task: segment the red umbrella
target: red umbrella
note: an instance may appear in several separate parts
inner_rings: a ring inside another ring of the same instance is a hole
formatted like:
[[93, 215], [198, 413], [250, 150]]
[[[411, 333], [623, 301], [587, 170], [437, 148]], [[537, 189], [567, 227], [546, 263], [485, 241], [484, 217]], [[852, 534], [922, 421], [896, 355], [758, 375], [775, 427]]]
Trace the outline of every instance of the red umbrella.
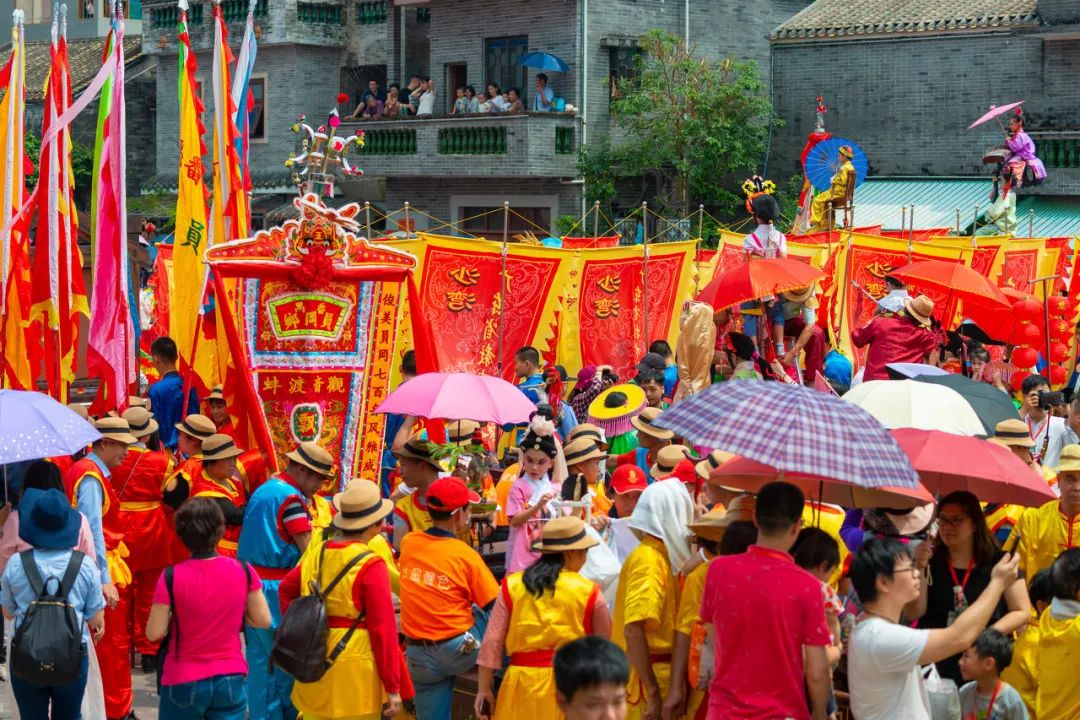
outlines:
[[891, 431], [897, 442], [908, 456], [922, 483], [932, 492], [940, 497], [954, 491], [966, 490], [973, 493], [983, 502], [1007, 503], [1029, 506], [1039, 506], [1056, 497], [1046, 482], [1010, 450], [996, 443], [968, 436], [961, 436], [939, 431], [904, 428]]
[[1007, 297], [983, 275], [959, 262], [940, 260], [928, 260], [911, 263], [890, 272], [890, 274], [918, 287], [936, 289], [953, 297], [1008, 308], [1010, 303]]
[[768, 465], [739, 456], [734, 456], [711, 472], [709, 482], [754, 493], [767, 483], [780, 480], [796, 485], [808, 496], [823, 502], [851, 508], [888, 507], [898, 509], [911, 508], [933, 502], [933, 496], [923, 485], [913, 489], [894, 487], [868, 488], [825, 477], [799, 473], [783, 473]]
[[[965, 303], [964, 315], [969, 318], [994, 339], [1003, 342], [1011, 342], [1016, 327], [1023, 322], [1031, 322], [1038, 328], [1041, 340], [1045, 331], [1043, 313], [1041, 309], [1042, 302], [1033, 295], [1007, 287], [1000, 290], [1010, 303], [1009, 307], [1003, 307], [990, 300], [972, 300]], [[1036, 302], [1040, 309], [1035, 318], [1020, 317], [1013, 312], [1013, 305], [1022, 301]]]
[[697, 296], [697, 300], [711, 304], [717, 311], [746, 302], [809, 286], [825, 275], [805, 262], [787, 258], [758, 259], [754, 258], [715, 277]]

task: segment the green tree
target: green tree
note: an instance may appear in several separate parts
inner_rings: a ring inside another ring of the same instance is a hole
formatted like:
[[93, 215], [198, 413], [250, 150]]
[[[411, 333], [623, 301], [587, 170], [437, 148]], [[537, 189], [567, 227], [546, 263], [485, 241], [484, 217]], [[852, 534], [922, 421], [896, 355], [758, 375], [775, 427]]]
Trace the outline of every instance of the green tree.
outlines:
[[679, 36], [655, 30], [642, 37], [634, 75], [614, 84], [610, 109], [619, 139], [614, 143], [604, 142], [582, 149], [579, 163], [589, 199], [608, 203], [615, 195], [615, 179], [658, 173], [661, 182], [661, 203], [685, 217], [700, 203], [712, 211], [727, 215], [740, 199], [721, 184], [724, 178], [734, 173], [750, 174], [761, 162], [773, 116], [771, 103], [766, 95], [756, 62], [727, 59], [712, 61], [696, 57]]
[[[78, 209], [88, 211], [91, 193], [91, 185], [93, 177], [93, 150], [73, 140], [72, 145], [72, 168], [75, 193], [75, 203]], [[40, 137], [28, 131], [24, 137], [24, 148], [26, 155], [34, 164], [35, 172], [25, 178], [27, 190], [32, 190], [38, 181], [38, 165], [40, 157]]]

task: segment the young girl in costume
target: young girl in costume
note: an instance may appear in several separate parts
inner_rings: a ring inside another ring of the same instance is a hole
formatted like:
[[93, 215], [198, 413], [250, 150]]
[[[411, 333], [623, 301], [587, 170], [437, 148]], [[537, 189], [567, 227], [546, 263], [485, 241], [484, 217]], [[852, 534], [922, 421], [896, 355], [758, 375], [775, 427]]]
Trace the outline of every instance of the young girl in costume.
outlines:
[[[556, 459], [561, 455], [555, 436], [555, 428], [552, 422], [540, 414], [535, 414], [519, 447], [520, 472], [510, 490], [507, 501], [507, 514], [510, 526], [506, 552], [506, 574], [524, 570], [540, 556], [531, 551], [531, 540], [539, 536], [543, 522], [556, 516], [552, 501], [559, 498], [560, 485], [553, 481]], [[566, 474], [564, 467], [558, 481]]]

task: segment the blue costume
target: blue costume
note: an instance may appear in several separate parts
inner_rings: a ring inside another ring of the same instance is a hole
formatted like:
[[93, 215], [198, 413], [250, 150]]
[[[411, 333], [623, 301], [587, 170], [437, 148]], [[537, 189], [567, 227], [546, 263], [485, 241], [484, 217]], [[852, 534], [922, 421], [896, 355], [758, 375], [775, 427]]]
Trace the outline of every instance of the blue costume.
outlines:
[[277, 475], [256, 489], [248, 501], [238, 547], [238, 558], [254, 565], [262, 581], [262, 590], [269, 606], [272, 622], [267, 629], [244, 627], [248, 668], [248, 704], [250, 717], [268, 720], [295, 720], [298, 713], [291, 700], [292, 677], [270, 663], [274, 632], [281, 620], [278, 595], [280, 581], [298, 562], [302, 553], [294, 543], [285, 539], [287, 535], [279, 525], [280, 510], [289, 498], [298, 498], [307, 506], [306, 501], [299, 489]]

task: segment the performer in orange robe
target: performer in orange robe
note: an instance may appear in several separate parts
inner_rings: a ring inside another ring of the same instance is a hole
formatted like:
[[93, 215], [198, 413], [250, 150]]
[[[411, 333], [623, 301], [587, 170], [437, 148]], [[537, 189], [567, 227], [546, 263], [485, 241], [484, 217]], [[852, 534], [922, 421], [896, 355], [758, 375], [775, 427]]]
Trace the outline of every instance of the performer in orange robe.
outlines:
[[130, 447], [124, 461], [113, 472], [111, 481], [119, 501], [119, 517], [129, 554], [127, 562], [132, 574], [132, 584], [120, 591], [127, 594], [131, 607], [129, 627], [137, 652], [141, 655], [144, 671], [152, 670], [159, 643], [148, 641], [145, 636], [145, 627], [159, 575], [169, 562], [175, 537], [171, 522], [162, 503], [162, 491], [172, 463], [164, 452], [149, 450], [145, 444], [158, 428], [158, 424], [144, 407], [131, 407], [123, 415], [138, 443]]
[[192, 463], [186, 463], [184, 468], [170, 479], [163, 495], [164, 501], [176, 509], [190, 497], [206, 497], [218, 500], [225, 519], [225, 533], [217, 547], [218, 553], [223, 556], [236, 557], [243, 515], [248, 498], [241, 483], [236, 477], [236, 459], [242, 452], [230, 437], [215, 433], [203, 441], [199, 468]]

